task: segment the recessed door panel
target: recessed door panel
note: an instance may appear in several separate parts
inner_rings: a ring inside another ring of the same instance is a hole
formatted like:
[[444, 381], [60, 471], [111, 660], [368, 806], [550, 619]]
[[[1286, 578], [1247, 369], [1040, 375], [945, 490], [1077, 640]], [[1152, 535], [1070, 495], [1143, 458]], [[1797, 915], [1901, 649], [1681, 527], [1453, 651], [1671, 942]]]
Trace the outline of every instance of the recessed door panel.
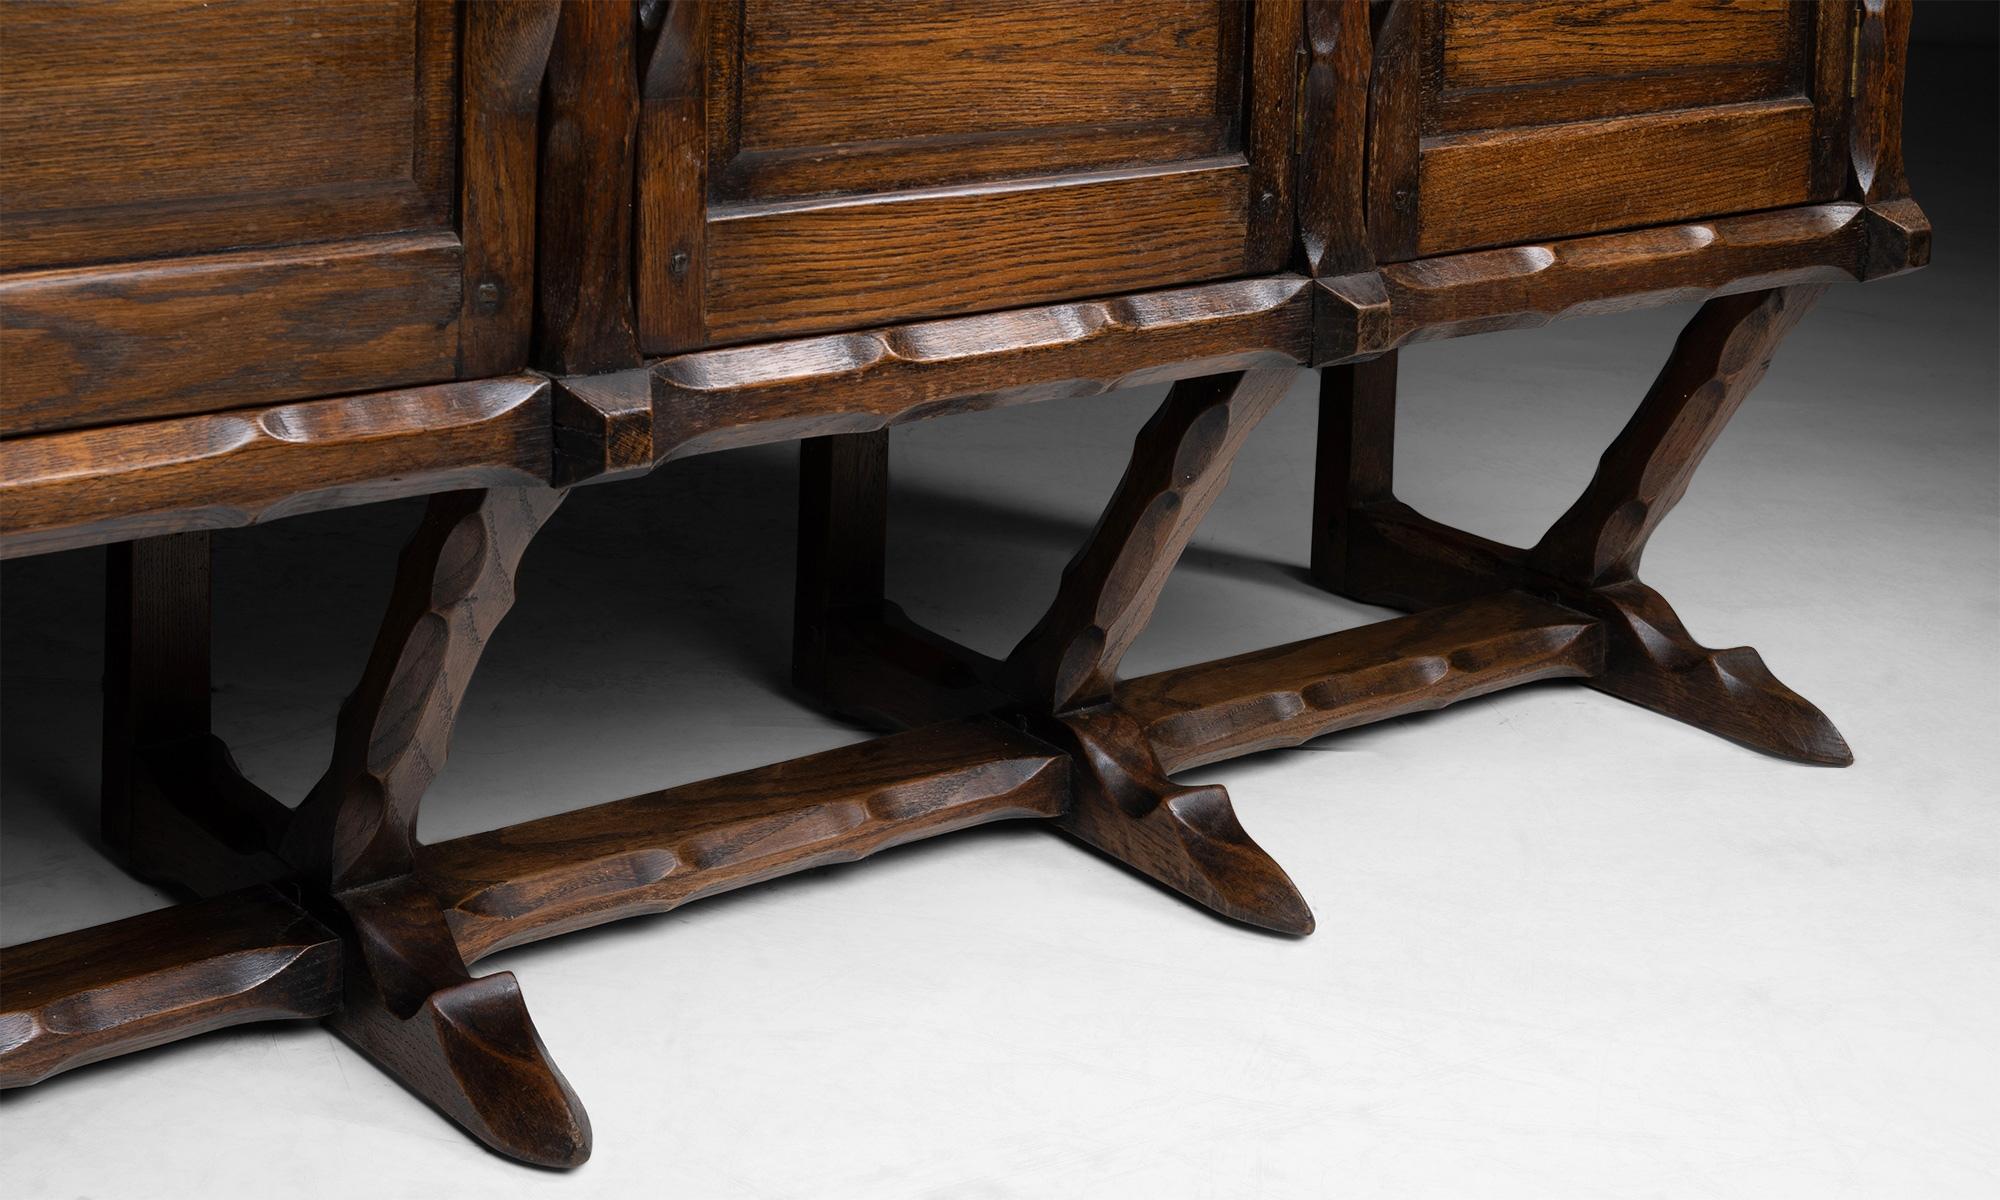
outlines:
[[1036, 303], [1275, 270], [1289, 250], [1290, 125], [1301, 13], [1293, 0], [1247, 5], [1228, 0], [1118, 0], [1082, 5], [1056, 0], [863, 0], [835, 7], [760, 0], [728, 0], [673, 13], [646, 72], [639, 158], [638, 287], [643, 346], [650, 353]]

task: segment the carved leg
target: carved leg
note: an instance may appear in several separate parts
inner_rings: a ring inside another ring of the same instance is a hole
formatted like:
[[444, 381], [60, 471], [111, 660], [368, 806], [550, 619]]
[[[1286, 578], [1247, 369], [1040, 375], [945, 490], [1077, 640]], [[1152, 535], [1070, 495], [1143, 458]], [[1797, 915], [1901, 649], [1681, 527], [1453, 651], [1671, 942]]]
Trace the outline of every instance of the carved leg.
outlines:
[[1722, 297], [1704, 304], [1680, 335], [1667, 362], [1626, 426], [1604, 452], [1594, 476], [1581, 495], [1530, 552], [1529, 566], [1550, 575], [1589, 588], [1634, 579], [1647, 540], [1686, 490], [1697, 468], [1743, 400], [1762, 378], [1779, 343], [1817, 299], [1824, 287], [1808, 286]]
[[1148, 622], [1162, 587], [1198, 524], [1226, 483], [1231, 463], [1249, 432], [1284, 394], [1295, 375], [1289, 371], [1255, 371], [1179, 382], [1138, 436], [1131, 462], [1090, 537], [1067, 565], [1053, 604], [1008, 658], [1004, 670], [1019, 696], [1056, 717], [1049, 734], [1073, 754], [1079, 775], [1070, 807], [1058, 824], [1087, 843], [1213, 910], [1247, 923], [1295, 934], [1309, 933], [1314, 923], [1305, 902], [1281, 868], [1245, 834], [1222, 787], [1184, 788], [1167, 781], [1138, 725], [1108, 712], [1084, 711], [1109, 699], [1121, 659]]
[[802, 475], [798, 679], [836, 708], [890, 726], [914, 726], [991, 710], [1014, 713], [1034, 733], [1071, 755], [1074, 784], [1058, 825], [1112, 857], [1233, 919], [1293, 933], [1309, 932], [1312, 918], [1284, 871], [1246, 836], [1220, 787], [1183, 788], [1168, 782], [1140, 728], [1108, 709], [1120, 660], [1144, 628], [1170, 571], [1227, 479], [1231, 462], [1249, 432], [1284, 394], [1294, 376], [1290, 370], [1265, 370], [1180, 381], [1140, 433], [1126, 472], [1087, 541], [1066, 566], [1055, 600], [1005, 662], [996, 662], [919, 627], [881, 596], [880, 552], [887, 442], [847, 436], [806, 443]]
[[1646, 541], [1683, 493], [1708, 448], [1765, 371], [1779, 342], [1817, 298], [1819, 287], [1797, 287], [1719, 298], [1704, 305], [1677, 342], [1668, 362], [1627, 425], [1606, 451], [1588, 488], [1531, 551], [1505, 546], [1430, 521], [1393, 499], [1388, 486], [1388, 400], [1361, 381], [1326, 384], [1321, 443], [1321, 505], [1316, 516], [1315, 574], [1328, 586], [1362, 600], [1413, 608], [1453, 603], [1497, 590], [1518, 589], [1548, 595], [1604, 621], [1607, 659], [1591, 686], [1770, 754], [1805, 762], [1842, 766], [1853, 760], [1844, 739], [1821, 712], [1777, 680], [1751, 648], [1709, 649], [1692, 639], [1664, 599], [1635, 579]]
[[1825, 715], [1775, 678], [1751, 647], [1714, 650], [1696, 643], [1661, 596], [1635, 581], [1639, 562], [1651, 534], [1684, 493], [1703, 457], [1766, 369], [1778, 345], [1824, 290], [1814, 285], [1727, 297], [1708, 302], [1685, 329], [1664, 369], [1625, 428], [1607, 449], [1589, 486], [1528, 555], [1529, 569], [1594, 591], [1608, 608], [1612, 652], [1596, 687], [1656, 711], [1780, 757], [1827, 765], [1848, 765], [1853, 757], [1844, 739]]
[[1145, 627], [1166, 580], [1203, 516], [1227, 482], [1230, 467], [1246, 436], [1285, 393], [1296, 374], [1289, 370], [1262, 370], [1176, 382], [1158, 411], [1140, 432], [1128, 468], [1089, 538], [1065, 567], [1055, 601], [1007, 660], [1024, 690], [1060, 713], [1108, 697], [1119, 661]]
[[419, 803], [445, 761], [457, 709], [487, 640], [512, 603], [514, 571], [529, 541], [563, 498], [559, 491], [525, 488], [453, 493], [436, 497], [402, 556], [387, 612], [368, 665], [340, 715], [331, 765], [297, 812], [284, 839], [283, 852], [313, 892], [328, 897], [330, 916], [347, 931], [345, 1004], [328, 1025], [490, 1147], [512, 1157], [553, 1168], [579, 1165], [590, 1153], [589, 1123], [577, 1098], [547, 1056], [510, 973], [472, 979], [433, 895], [417, 874], [415, 829]]

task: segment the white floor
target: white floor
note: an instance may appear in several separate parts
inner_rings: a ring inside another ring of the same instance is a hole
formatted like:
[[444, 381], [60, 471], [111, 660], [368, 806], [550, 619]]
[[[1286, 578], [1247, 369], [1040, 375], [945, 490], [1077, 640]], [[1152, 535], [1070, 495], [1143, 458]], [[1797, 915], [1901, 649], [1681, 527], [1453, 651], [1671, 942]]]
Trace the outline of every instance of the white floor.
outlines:
[[[1288, 869], [1318, 913], [1318, 933], [1297, 941], [1245, 932], [1033, 827], [981, 830], [488, 960], [519, 975], [545, 1040], [593, 1115], [597, 1155], [576, 1174], [534, 1173], [487, 1154], [313, 1024], [241, 1029], [75, 1072], [0, 1100], [0, 1193], [37, 1197], [903, 1197], [1990, 1197], [2000, 1191], [2000, 813], [2000, 538], [1990, 226], [1967, 263], [1865, 288], [1835, 288], [1788, 345], [1648, 554], [1645, 573], [1702, 637], [1758, 645], [1777, 674], [1834, 716], [1859, 758], [1847, 771], [1779, 763], [1576, 686], [1538, 686], [1193, 774], [1229, 783], [1245, 825]], [[423, 827], [435, 839], [836, 745], [859, 736], [785, 697], [792, 452], [781, 446], [681, 463], [647, 482], [580, 491], [527, 559], [521, 604], [494, 642]], [[920, 620], [995, 651], [1024, 629], [1101, 502], [1155, 393], [930, 423], [896, 434], [893, 589]], [[1406, 355], [1402, 493], [1420, 507], [1489, 535], [1525, 542], [1568, 502], [1650, 378], [1686, 308], [1426, 347]], [[325, 758], [330, 717], [365, 648], [410, 505], [310, 517], [222, 537], [218, 719], [250, 773], [280, 795], [300, 795]], [[166, 903], [91, 849], [98, 557], [85, 552], [15, 563], [6, 574], [4, 942], [19, 942]], [[1141, 672], [1376, 619], [1303, 580], [1313, 414], [1304, 386], [1255, 437], [1127, 667]]]

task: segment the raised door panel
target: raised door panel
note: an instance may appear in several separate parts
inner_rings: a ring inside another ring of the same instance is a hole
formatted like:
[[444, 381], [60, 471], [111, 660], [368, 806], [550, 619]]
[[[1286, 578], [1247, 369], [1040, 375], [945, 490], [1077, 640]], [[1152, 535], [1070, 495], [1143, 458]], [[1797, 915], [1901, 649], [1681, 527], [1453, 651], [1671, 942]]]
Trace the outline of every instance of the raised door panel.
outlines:
[[1384, 22], [1376, 52], [1378, 88], [1406, 89], [1417, 97], [1399, 121], [1379, 121], [1371, 132], [1370, 223], [1378, 259], [1393, 260], [1538, 239], [1576, 235], [1832, 199], [1841, 186], [1838, 137], [1844, 118], [1848, 5], [1755, 0], [1403, 0]]
[[1122, 0], [1082, 5], [1063, 0], [860, 0], [841, 5], [725, 0], [677, 6], [645, 72], [639, 159], [638, 294], [643, 348], [650, 353], [1103, 294], [1276, 269], [1288, 251], [1293, 96], [1300, 10], [1289, 0], [1249, 5], [1227, 0]]
[[451, 11], [403, 2], [324, 7], [260, 3], [144, 2], [112, 4], [11, 4], [4, 9], [5, 84], [0, 93], [0, 216], [6, 223], [0, 270], [62, 266], [363, 236], [386, 230], [448, 229], [452, 203], [455, 31]]
[[455, 5], [444, 0], [272, 4], [257, 0], [126, 0], [110, 4], [25, 0], [0, 6], [0, 404], [0, 433], [125, 421], [504, 371], [525, 362], [531, 209], [507, 199], [532, 171], [534, 83], [555, 9], [546, 4]]

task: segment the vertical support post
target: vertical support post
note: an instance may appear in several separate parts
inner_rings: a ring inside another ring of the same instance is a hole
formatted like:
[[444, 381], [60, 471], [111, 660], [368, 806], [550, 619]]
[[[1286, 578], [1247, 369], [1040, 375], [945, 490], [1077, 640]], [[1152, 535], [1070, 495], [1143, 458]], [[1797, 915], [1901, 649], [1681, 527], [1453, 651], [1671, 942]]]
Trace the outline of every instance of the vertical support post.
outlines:
[[533, 364], [560, 376], [597, 374], [641, 365], [633, 298], [632, 246], [634, 162], [638, 113], [637, 12], [630, 0], [581, 0], [562, 5], [543, 83], [535, 258], [537, 297], [533, 325]]
[[1397, 353], [1392, 351], [1373, 360], [1322, 369], [1310, 565], [1314, 580], [1333, 591], [1356, 591], [1349, 567], [1349, 534], [1353, 509], [1393, 500], [1393, 474]]
[[832, 617], [841, 610], [877, 610], [885, 595], [889, 433], [885, 430], [805, 439], [800, 443], [800, 485], [793, 660], [794, 682], [803, 689], [821, 696], [830, 693], [824, 676]]
[[107, 551], [106, 622], [102, 759], [101, 834], [108, 848], [122, 861], [134, 866], [134, 788], [150, 785], [135, 763], [141, 751], [167, 743], [207, 735], [210, 729], [211, 546], [208, 532], [194, 532], [114, 544]]

